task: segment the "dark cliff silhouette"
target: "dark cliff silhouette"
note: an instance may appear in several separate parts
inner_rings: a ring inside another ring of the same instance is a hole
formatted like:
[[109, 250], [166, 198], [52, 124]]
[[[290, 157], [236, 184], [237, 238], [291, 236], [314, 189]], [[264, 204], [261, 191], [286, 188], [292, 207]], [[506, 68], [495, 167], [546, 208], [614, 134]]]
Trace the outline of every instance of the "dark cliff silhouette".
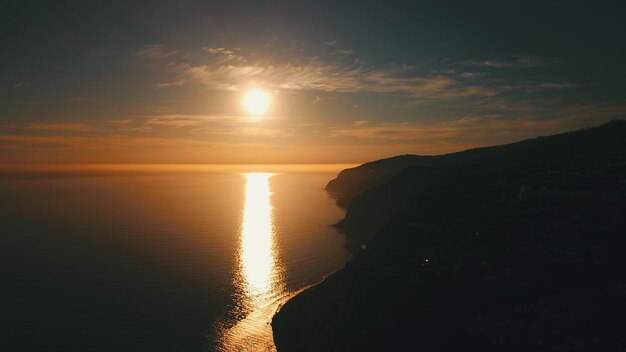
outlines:
[[[347, 216], [339, 225], [346, 233], [356, 255], [345, 267], [314, 287], [293, 298], [274, 317], [273, 326], [278, 351], [298, 351], [395, 350], [404, 346], [423, 351], [458, 350], [624, 350], [626, 338], [620, 331], [626, 314], [626, 255], [626, 121], [615, 121], [600, 127], [494, 147], [482, 148], [434, 157], [403, 156], [370, 163], [341, 173], [327, 188], [348, 207]], [[359, 180], [351, 186], [350, 179]]]
[[347, 215], [337, 225], [348, 237], [348, 248], [354, 253], [358, 252], [362, 244], [366, 242], [412, 199], [418, 194], [438, 182], [448, 174], [453, 174], [462, 168], [489, 166], [511, 163], [537, 162], [598, 155], [624, 149], [626, 121], [614, 121], [601, 127], [560, 134], [548, 137], [540, 137], [506, 145], [479, 148], [437, 156], [404, 155], [367, 163], [355, 168], [344, 170], [326, 186], [327, 191], [336, 198], [339, 205], [347, 208]]

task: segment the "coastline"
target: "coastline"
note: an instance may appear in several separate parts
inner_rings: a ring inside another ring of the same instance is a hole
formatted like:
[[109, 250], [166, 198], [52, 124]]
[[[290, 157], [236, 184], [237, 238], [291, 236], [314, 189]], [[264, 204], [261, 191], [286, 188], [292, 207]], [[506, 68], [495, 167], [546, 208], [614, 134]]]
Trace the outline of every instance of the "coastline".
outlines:
[[[406, 193], [411, 199], [369, 237], [359, 237], [359, 229], [348, 229], [347, 238], [361, 240], [367, 245], [340, 269], [318, 284], [300, 293], [284, 304], [272, 320], [275, 341], [278, 351], [359, 350], [395, 349], [418, 344], [425, 350], [500, 350], [575, 349], [581, 346], [613, 348], [625, 345], [609, 324], [625, 312], [626, 283], [620, 270], [626, 263], [619, 249], [626, 244], [619, 234], [626, 230], [626, 222], [620, 214], [626, 213], [626, 187], [620, 181], [626, 174], [626, 122], [617, 122], [601, 127], [527, 141], [492, 149], [490, 158], [465, 164], [437, 166], [443, 174], [434, 173], [432, 184]], [[367, 187], [347, 204], [346, 219], [355, 211], [360, 221], [371, 224], [377, 208], [386, 205], [389, 189], [403, 190], [424, 179], [423, 168], [419, 166], [396, 172], [386, 184]], [[494, 159], [492, 151], [502, 154]]]

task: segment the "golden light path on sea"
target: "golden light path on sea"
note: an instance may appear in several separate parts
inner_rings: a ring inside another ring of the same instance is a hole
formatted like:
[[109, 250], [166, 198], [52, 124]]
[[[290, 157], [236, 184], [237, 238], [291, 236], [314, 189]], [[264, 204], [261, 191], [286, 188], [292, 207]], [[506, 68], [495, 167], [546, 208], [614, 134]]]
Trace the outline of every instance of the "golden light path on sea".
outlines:
[[273, 174], [269, 173], [248, 173], [244, 174], [246, 181], [245, 197], [239, 247], [237, 285], [241, 291], [241, 295], [239, 304], [242, 311], [242, 318], [235, 324], [224, 332], [221, 343], [221, 349], [225, 351], [271, 351], [275, 350], [273, 343], [270, 321], [278, 306], [284, 301], [286, 294], [281, 276], [281, 269], [277, 253], [271, 201], [270, 180]]
[[274, 232], [270, 197], [269, 178], [273, 175], [266, 173], [250, 173], [246, 175], [246, 192], [241, 235], [241, 249], [240, 262], [247, 292], [249, 298], [254, 301], [262, 300], [265, 295], [271, 292], [276, 274], [276, 262], [274, 247]]

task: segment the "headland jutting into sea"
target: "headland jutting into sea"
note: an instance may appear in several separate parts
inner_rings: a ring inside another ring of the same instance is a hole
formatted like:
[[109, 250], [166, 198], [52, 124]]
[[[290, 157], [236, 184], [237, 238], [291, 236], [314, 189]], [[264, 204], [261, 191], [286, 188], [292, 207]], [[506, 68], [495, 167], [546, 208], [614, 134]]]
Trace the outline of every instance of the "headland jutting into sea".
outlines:
[[481, 148], [439, 156], [405, 155], [368, 163], [342, 172], [325, 187], [348, 212], [337, 226], [346, 234], [349, 248], [355, 256], [345, 267], [287, 302], [272, 320], [277, 351], [375, 351], [409, 350], [432, 351], [465, 350], [475, 351], [618, 350], [626, 345], [626, 336], [621, 331], [626, 313], [626, 166], [626, 121], [614, 121], [598, 127], [499, 146]]

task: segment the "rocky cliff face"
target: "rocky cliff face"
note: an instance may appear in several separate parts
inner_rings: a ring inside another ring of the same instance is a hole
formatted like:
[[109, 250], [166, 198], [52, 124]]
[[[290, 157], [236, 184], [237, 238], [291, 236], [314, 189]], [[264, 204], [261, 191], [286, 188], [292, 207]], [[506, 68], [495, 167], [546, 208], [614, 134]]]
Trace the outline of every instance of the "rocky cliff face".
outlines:
[[411, 345], [416, 350], [619, 350], [626, 347], [626, 340], [619, 330], [626, 312], [626, 258], [623, 254], [626, 245], [626, 123], [616, 122], [599, 128], [518, 143], [498, 151], [491, 148], [489, 157], [467, 163], [447, 163], [398, 172], [387, 182], [369, 189], [372, 195], [355, 197], [349, 207], [376, 208], [376, 203], [386, 207], [398, 199], [401, 204], [386, 214], [384, 224], [371, 240], [362, 238], [367, 247], [341, 270], [288, 302], [274, 318], [273, 327], [278, 351], [331, 351], [392, 350]]

